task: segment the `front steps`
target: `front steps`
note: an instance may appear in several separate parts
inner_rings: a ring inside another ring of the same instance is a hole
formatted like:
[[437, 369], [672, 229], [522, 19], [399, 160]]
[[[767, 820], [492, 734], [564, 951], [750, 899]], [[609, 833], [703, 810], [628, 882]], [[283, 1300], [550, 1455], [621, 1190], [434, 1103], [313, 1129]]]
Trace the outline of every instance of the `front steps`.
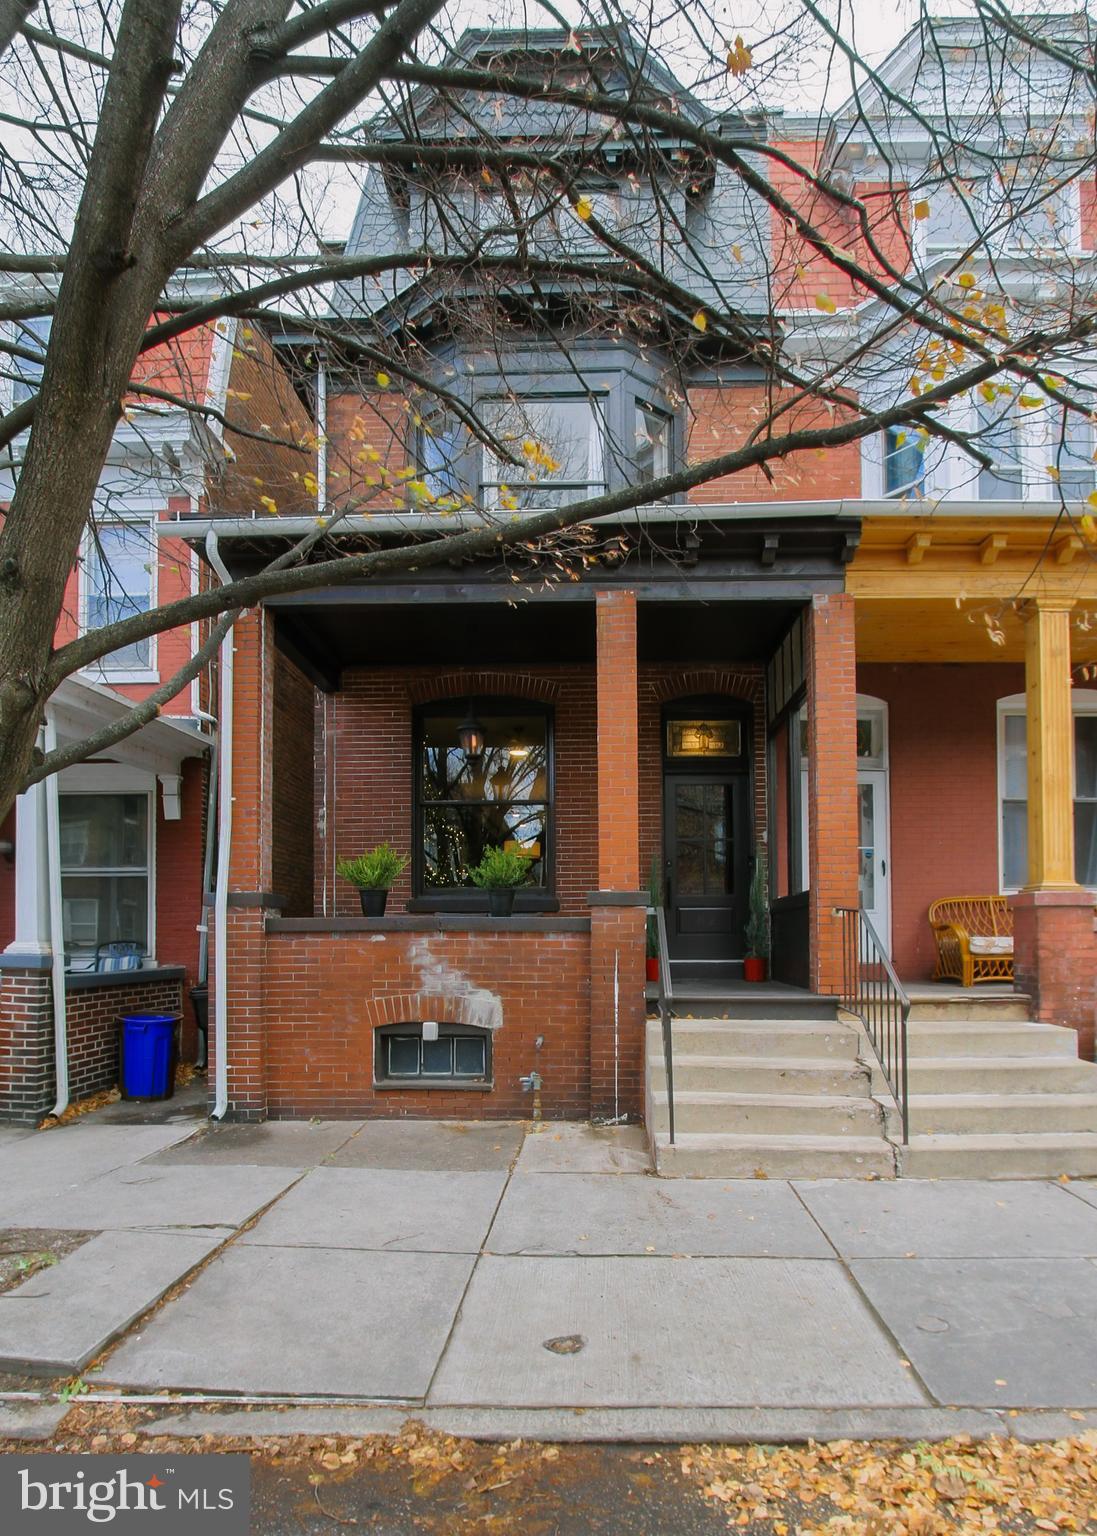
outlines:
[[[1028, 999], [1011, 994], [974, 994], [915, 998], [908, 1026], [910, 1141], [899, 1153], [903, 1176], [938, 1178], [1043, 1178], [1097, 1176], [1097, 1065], [1078, 1059], [1075, 1031], [1030, 1020]], [[877, 1071], [873, 1086], [883, 1086]]]
[[831, 1002], [829, 1019], [822, 1009], [805, 1018], [678, 1017], [674, 1022], [674, 1098], [676, 1139], [671, 1146], [661, 1029], [658, 1020], [648, 1020], [648, 1124], [656, 1171], [665, 1176], [742, 1178], [894, 1177], [895, 1151], [884, 1137], [884, 1111], [871, 1095], [871, 1071], [862, 1056], [863, 1038], [857, 1025], [836, 1020]]
[[658, 1174], [683, 1177], [1040, 1178], [1097, 1176], [1097, 1065], [1079, 1060], [1074, 1031], [1030, 1021], [1028, 999], [1009, 993], [916, 993], [908, 1025], [910, 1141], [902, 1147], [898, 1115], [858, 1020], [827, 1016], [821, 999], [809, 999], [801, 1017], [790, 1017], [795, 1001], [748, 1000], [730, 992], [722, 1002], [709, 988], [704, 997], [674, 1000], [679, 1013], [673, 1023], [676, 1141], [670, 1146], [661, 1030], [657, 1019], [648, 1020], [647, 1092], [649, 1137]]

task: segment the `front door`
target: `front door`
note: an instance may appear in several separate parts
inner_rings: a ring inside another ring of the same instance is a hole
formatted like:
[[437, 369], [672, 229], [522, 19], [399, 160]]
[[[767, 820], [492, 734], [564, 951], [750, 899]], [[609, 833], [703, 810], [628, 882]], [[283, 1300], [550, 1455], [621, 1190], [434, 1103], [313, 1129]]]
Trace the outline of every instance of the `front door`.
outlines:
[[748, 913], [750, 854], [748, 815], [749, 778], [747, 774], [702, 775], [668, 773], [665, 780], [665, 894], [670, 957], [688, 969], [692, 961], [700, 973], [739, 969], [730, 962], [741, 961], [744, 951], [743, 929]]
[[858, 800], [858, 838], [860, 903], [872, 925], [885, 952], [890, 955], [890, 895], [887, 794], [887, 774], [885, 770], [859, 769], [857, 790]]

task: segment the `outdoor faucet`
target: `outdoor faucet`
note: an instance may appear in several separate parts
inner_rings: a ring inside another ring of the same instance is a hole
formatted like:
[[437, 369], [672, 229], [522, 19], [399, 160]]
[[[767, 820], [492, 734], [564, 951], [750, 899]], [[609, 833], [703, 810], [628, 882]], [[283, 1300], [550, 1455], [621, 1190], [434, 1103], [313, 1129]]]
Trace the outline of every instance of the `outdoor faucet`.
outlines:
[[535, 1070], [526, 1075], [521, 1077], [520, 1082], [523, 1092], [532, 1092], [534, 1097], [532, 1118], [535, 1122], [539, 1122], [541, 1118], [541, 1109], [540, 1096], [542, 1084], [542, 1075]]

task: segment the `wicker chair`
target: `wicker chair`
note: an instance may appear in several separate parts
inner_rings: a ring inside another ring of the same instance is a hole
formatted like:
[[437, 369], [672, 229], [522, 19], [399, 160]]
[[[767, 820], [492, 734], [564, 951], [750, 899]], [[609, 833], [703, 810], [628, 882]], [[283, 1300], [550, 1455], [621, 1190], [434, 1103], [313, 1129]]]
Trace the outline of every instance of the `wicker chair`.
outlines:
[[937, 942], [937, 958], [934, 979], [956, 979], [966, 988], [984, 982], [1013, 982], [1013, 921], [1007, 898], [998, 895], [941, 898], [930, 905], [928, 916]]

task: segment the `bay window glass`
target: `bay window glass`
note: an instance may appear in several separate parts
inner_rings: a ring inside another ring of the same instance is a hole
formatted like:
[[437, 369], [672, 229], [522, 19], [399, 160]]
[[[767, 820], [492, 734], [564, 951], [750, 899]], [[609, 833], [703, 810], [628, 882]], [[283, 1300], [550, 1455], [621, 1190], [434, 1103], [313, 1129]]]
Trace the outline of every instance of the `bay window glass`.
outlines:
[[[153, 599], [153, 574], [156, 559], [154, 536], [147, 523], [111, 522], [100, 524], [90, 535], [84, 560], [85, 628], [90, 631], [150, 610]], [[147, 670], [152, 664], [151, 639], [146, 638], [112, 652], [101, 664], [105, 670]]]
[[[1001, 714], [999, 742], [999, 781], [1002, 884], [1004, 890], [1018, 890], [1027, 883], [1027, 733], [1025, 713], [1013, 711]], [[1074, 794], [1075, 878], [1080, 885], [1097, 889], [1097, 709], [1084, 709], [1074, 713]]]
[[638, 483], [646, 484], [667, 474], [670, 467], [670, 418], [664, 413], [637, 401], [635, 413], [635, 434], [634, 467]]
[[884, 431], [884, 490], [886, 496], [896, 496], [921, 490], [925, 477], [925, 455], [926, 439], [920, 436], [912, 426], [903, 428], [892, 426]]
[[135, 941], [149, 949], [150, 797], [147, 793], [61, 793], [59, 799], [60, 847], [63, 927], [66, 954], [70, 964], [91, 966], [97, 946], [120, 940]]
[[486, 506], [511, 511], [533, 506], [552, 507], [602, 493], [606, 489], [604, 413], [600, 402], [590, 397], [558, 398], [543, 397], [516, 401], [482, 401], [477, 410], [485, 427], [518, 461], [512, 465], [485, 446], [483, 462], [482, 493]]
[[[417, 895], [476, 889], [469, 874], [490, 847], [503, 847], [528, 859], [529, 889], [547, 889], [551, 805], [550, 722], [545, 712], [489, 700], [470, 704], [464, 700], [424, 709], [419, 718], [416, 817]], [[482, 734], [483, 750], [472, 754], [462, 749], [459, 732], [471, 709]]]

